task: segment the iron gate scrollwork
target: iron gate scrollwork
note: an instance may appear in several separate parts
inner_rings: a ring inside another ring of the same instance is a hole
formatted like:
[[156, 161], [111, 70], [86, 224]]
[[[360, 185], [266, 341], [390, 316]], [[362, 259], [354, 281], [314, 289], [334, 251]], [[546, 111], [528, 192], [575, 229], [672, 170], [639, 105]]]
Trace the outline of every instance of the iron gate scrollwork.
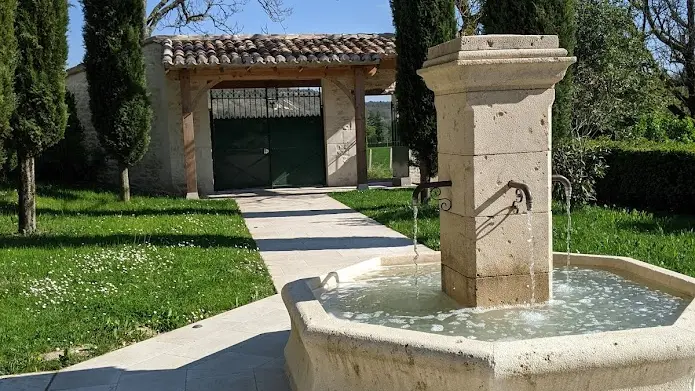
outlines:
[[236, 119], [267, 118], [302, 117], [317, 117], [322, 115], [321, 91], [317, 88], [276, 88], [215, 89], [211, 91], [211, 110], [213, 119]]

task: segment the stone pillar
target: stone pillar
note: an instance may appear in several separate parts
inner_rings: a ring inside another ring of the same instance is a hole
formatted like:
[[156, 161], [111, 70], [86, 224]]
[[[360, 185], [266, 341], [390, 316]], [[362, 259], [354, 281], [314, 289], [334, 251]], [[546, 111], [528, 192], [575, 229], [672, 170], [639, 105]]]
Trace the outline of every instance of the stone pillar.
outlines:
[[188, 70], [182, 70], [180, 77], [180, 86], [182, 114], [182, 129], [184, 152], [184, 159], [187, 199], [199, 199], [198, 191], [196, 165], [196, 158], [195, 135], [193, 98], [191, 88], [190, 74]]
[[[442, 196], [452, 200], [451, 210], [441, 212], [442, 287], [444, 291], [462, 305], [484, 307], [545, 301], [550, 298], [551, 258], [551, 109], [554, 99], [554, 85], [563, 78], [566, 70], [575, 60], [559, 47], [557, 36], [529, 36], [494, 35], [463, 37], [429, 49], [428, 59], [419, 73], [434, 92], [437, 113], [439, 160], [439, 180], [452, 180], [452, 187], [443, 189]], [[533, 201], [531, 220], [524, 202], [516, 203], [517, 193], [506, 185], [510, 181], [520, 182], [529, 186]], [[532, 226], [533, 243], [529, 242], [529, 220]], [[531, 263], [535, 262], [532, 285]]]

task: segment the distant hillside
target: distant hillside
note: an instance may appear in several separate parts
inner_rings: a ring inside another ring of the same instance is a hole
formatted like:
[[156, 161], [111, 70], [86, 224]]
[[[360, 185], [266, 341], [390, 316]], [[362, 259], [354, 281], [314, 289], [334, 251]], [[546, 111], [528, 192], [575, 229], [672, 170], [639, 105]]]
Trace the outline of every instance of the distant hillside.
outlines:
[[379, 112], [386, 122], [390, 124], [391, 118], [391, 102], [366, 102], [366, 109], [367, 113], [374, 111]]

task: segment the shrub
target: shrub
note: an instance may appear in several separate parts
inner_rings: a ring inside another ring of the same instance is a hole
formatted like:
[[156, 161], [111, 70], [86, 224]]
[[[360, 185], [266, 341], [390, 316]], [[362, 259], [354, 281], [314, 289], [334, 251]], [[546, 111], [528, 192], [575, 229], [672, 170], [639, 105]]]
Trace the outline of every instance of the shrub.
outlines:
[[[596, 200], [596, 191], [595, 186], [597, 181], [604, 177], [606, 168], [606, 164], [605, 159], [606, 149], [602, 146], [591, 144], [584, 140], [580, 139], [575, 139], [563, 143], [554, 147], [552, 156], [553, 174], [558, 174], [567, 177], [571, 182], [573, 191], [572, 196], [572, 205], [579, 207]], [[564, 191], [559, 187], [554, 187], [554, 195], [560, 199], [564, 199]]]
[[668, 141], [695, 142], [695, 121], [690, 117], [679, 118], [668, 112], [658, 112], [652, 114], [641, 116], [637, 124], [633, 127], [632, 136], [638, 138], [644, 138], [651, 141]]
[[632, 142], [601, 142], [600, 145], [609, 151], [606, 156], [607, 169], [605, 177], [597, 183], [597, 202], [640, 209], [695, 214], [695, 143], [640, 141]]

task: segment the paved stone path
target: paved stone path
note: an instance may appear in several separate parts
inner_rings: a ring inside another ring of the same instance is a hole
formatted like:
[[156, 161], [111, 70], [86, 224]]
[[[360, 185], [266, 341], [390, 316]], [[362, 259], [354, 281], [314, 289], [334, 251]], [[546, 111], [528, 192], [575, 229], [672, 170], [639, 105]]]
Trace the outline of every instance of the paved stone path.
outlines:
[[[84, 362], [55, 373], [31, 374], [0, 379], [0, 391], [212, 391], [223, 390], [246, 391], [289, 391], [283, 368], [283, 351], [289, 332], [289, 318], [279, 295], [275, 295], [205, 320]], [[268, 266], [278, 291], [287, 281], [323, 274], [379, 255], [411, 252], [410, 240], [354, 211], [327, 196], [324, 189], [289, 189], [237, 194], [233, 195], [239, 204], [248, 226]]]

